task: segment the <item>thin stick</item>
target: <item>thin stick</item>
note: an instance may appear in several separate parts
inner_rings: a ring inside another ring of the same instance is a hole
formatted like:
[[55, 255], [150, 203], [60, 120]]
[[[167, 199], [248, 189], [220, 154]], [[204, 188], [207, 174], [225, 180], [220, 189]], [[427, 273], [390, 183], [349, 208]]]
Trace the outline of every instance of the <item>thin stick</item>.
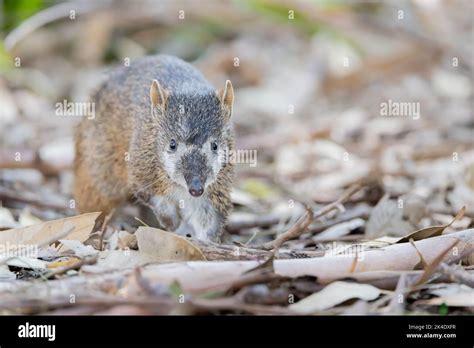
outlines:
[[105, 216], [103, 223], [101, 227], [101, 233], [100, 237], [99, 250], [103, 251], [103, 245], [104, 237], [107, 225], [109, 222], [114, 213], [115, 209], [112, 209], [109, 214]]
[[334, 202], [327, 205], [319, 210], [315, 212], [313, 218], [316, 219], [321, 217], [336, 209], [340, 209], [343, 205], [345, 203], [356, 193], [365, 186], [361, 183], [357, 183], [348, 188], [341, 196], [338, 200]]
[[144, 222], [144, 221], [137, 217], [134, 217], [134, 219], [142, 224], [143, 226], [150, 227], [149, 225]]
[[351, 197], [363, 187], [362, 183], [357, 183], [352, 186], [342, 194], [342, 196], [336, 201], [327, 205], [315, 212], [311, 209], [307, 207], [307, 210], [304, 216], [297, 221], [288, 231], [282, 234], [272, 241], [256, 247], [254, 247], [266, 250], [276, 250], [287, 241], [299, 237], [303, 233], [313, 220], [323, 216], [336, 209], [340, 210], [344, 203], [348, 201]]

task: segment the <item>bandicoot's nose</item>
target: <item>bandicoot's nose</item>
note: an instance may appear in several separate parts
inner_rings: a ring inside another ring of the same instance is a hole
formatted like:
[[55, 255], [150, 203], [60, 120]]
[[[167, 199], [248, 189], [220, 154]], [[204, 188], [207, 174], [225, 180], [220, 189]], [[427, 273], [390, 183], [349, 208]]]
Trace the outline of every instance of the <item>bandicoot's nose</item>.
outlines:
[[204, 191], [203, 185], [201, 181], [198, 177], [193, 177], [189, 186], [189, 193], [194, 197], [198, 197], [202, 195]]

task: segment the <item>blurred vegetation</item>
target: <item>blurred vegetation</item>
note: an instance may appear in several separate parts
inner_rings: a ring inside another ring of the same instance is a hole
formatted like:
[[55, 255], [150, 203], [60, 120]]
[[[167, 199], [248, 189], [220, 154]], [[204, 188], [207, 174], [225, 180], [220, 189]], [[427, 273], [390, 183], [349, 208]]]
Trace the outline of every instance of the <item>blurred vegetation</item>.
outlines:
[[316, 33], [320, 30], [320, 24], [314, 21], [310, 20], [300, 12], [295, 10], [284, 4], [269, 1], [261, 0], [247, 0], [248, 7], [253, 10], [261, 13], [267, 16], [274, 18], [283, 24], [288, 23], [288, 19], [291, 11], [291, 15], [295, 18], [293, 20], [297, 27], [298, 27], [305, 33], [310, 36], [314, 35]]
[[0, 41], [0, 71], [4, 71], [9, 69], [13, 66], [12, 61], [8, 53], [6, 51], [2, 41], [1, 43]]
[[7, 32], [18, 26], [22, 21], [45, 8], [52, 5], [56, 2], [52, 0], [4, 0], [0, 2], [1, 6], [3, 15], [1, 24], [0, 22], [2, 32]]
[[5, 48], [3, 40], [6, 34], [21, 24], [21, 22], [47, 7], [53, 5], [58, 1], [50, 0], [0, 0], [0, 29], [2, 40], [0, 43], [0, 71], [5, 71], [9, 69], [13, 66], [12, 60]]
[[[288, 17], [292, 16], [291, 26], [295, 26], [308, 37], [320, 34], [326, 34], [334, 40], [342, 42], [350, 46], [354, 49], [359, 52], [360, 48], [355, 42], [334, 28], [300, 11], [296, 10], [287, 3], [279, 3], [268, 0], [247, 0], [246, 3], [251, 10], [274, 20], [283, 25], [289, 25]], [[325, 11], [352, 11], [358, 4], [345, 0], [313, 0], [317, 7]]]
[[[194, 60], [200, 57], [213, 42], [230, 39], [235, 36], [235, 28], [224, 20], [214, 16], [210, 16], [206, 18], [201, 18], [199, 22], [190, 23], [186, 26], [176, 28], [158, 40], [158, 47], [147, 47], [146, 54], [153, 54], [165, 47], [174, 54], [188, 60]], [[291, 3], [277, 2], [269, 0], [246, 0], [236, 2], [238, 6], [263, 15], [267, 20], [276, 22], [281, 25], [289, 26], [288, 17], [292, 16], [291, 25], [308, 38], [318, 34], [324, 34], [329, 36], [334, 40], [343, 42], [358, 50], [357, 45], [344, 35], [330, 26], [314, 18], [309, 14], [291, 7]], [[46, 8], [62, 2], [58, 0], [0, 0], [1, 13], [0, 22], [0, 28], [3, 38], [12, 30], [20, 25], [23, 21]], [[327, 11], [344, 11], [351, 10], [350, 2], [342, 0], [312, 0], [317, 7]], [[115, 42], [115, 35], [109, 47], [104, 53], [103, 62], [108, 65], [120, 58]], [[0, 71], [7, 71], [13, 66], [11, 58], [6, 50], [2, 41], [0, 45]]]

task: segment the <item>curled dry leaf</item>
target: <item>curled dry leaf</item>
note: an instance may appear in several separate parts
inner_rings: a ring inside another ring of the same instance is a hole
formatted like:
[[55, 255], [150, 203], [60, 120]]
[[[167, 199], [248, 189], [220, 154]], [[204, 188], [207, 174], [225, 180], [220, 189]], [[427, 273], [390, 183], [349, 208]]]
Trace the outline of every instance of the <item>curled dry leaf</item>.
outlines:
[[415, 241], [423, 239], [441, 235], [448, 226], [452, 225], [456, 221], [461, 219], [464, 215], [465, 211], [465, 207], [462, 207], [458, 212], [451, 222], [447, 224], [438, 226], [434, 226], [421, 229], [414, 232], [398, 240], [397, 243], [401, 243], [408, 242], [411, 238]]
[[403, 237], [387, 237], [389, 236], [382, 237], [356, 245], [365, 248], [378, 248], [385, 247], [389, 245], [400, 243], [406, 243], [410, 241], [410, 240], [417, 241], [433, 237], [442, 235], [445, 229], [450, 226], [456, 221], [460, 220], [464, 216], [465, 210], [464, 206], [449, 223], [443, 225], [427, 227], [413, 232]]
[[96, 220], [101, 213], [97, 212], [95, 213], [89, 213], [62, 219], [49, 221], [34, 225], [21, 228], [17, 228], [4, 231], [0, 233], [0, 245], [39, 245], [46, 240], [48, 240], [62, 232], [73, 228], [72, 232], [69, 235], [62, 237], [62, 239], [77, 240], [82, 242], [87, 239], [95, 224]]
[[375, 300], [381, 294], [382, 290], [370, 285], [337, 281], [330, 284], [320, 291], [311, 295], [296, 303], [289, 306], [290, 309], [301, 314], [311, 314], [331, 308], [350, 299], [358, 298], [367, 301]]
[[159, 229], [148, 227], [139, 227], [135, 234], [137, 239], [138, 247], [140, 253], [148, 254], [161, 261], [192, 261], [207, 260], [201, 250], [186, 239], [176, 234], [164, 231]]

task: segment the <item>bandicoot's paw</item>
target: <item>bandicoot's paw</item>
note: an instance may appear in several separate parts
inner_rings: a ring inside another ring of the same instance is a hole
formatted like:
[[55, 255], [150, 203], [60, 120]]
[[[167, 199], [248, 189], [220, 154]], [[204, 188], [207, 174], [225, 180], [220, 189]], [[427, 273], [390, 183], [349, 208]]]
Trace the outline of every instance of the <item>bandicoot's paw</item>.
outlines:
[[159, 223], [161, 227], [167, 231], [173, 232], [174, 230], [175, 232], [179, 225], [179, 219], [177, 216], [169, 215], [164, 214], [160, 215], [157, 214], [156, 216]]
[[162, 228], [168, 231], [176, 231], [179, 226], [180, 222], [180, 218], [177, 207], [173, 204], [164, 198], [158, 197], [154, 197], [151, 202], [153, 211], [161, 227]]

